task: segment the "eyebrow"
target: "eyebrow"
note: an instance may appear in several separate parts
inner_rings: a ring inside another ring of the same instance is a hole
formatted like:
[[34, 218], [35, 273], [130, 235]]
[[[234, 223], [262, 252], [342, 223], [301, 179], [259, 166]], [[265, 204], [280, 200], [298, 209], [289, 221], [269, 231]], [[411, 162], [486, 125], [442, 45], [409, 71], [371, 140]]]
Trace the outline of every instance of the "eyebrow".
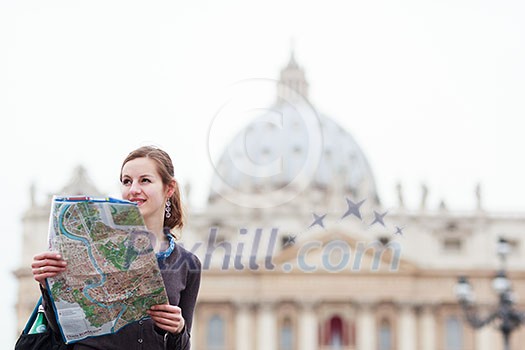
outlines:
[[[138, 176], [139, 178], [148, 177], [155, 177], [155, 175], [153, 174], [145, 173], [147, 174], [142, 174]], [[122, 174], [122, 177], [132, 177], [128, 174]]]

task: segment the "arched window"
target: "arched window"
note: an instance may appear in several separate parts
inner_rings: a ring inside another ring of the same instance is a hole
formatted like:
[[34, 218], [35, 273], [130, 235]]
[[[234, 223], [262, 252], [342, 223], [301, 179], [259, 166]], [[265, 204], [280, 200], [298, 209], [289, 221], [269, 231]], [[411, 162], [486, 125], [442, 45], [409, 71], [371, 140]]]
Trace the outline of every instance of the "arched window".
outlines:
[[329, 346], [330, 344], [333, 350], [334, 349], [341, 349], [343, 345], [343, 322], [340, 317], [336, 316], [330, 320]]
[[[329, 349], [338, 350], [350, 345], [350, 338], [352, 338], [352, 345], [354, 335], [349, 333], [349, 328], [347, 324], [341, 317], [337, 316], [333, 316], [324, 323], [324, 329], [321, 331], [323, 335], [322, 340], [322, 344]], [[353, 326], [351, 330], [353, 332]]]
[[379, 350], [392, 350], [393, 348], [392, 332], [392, 328], [391, 324], [389, 320], [385, 318], [383, 318], [380, 323], [379, 326]]
[[218, 315], [214, 315], [208, 320], [207, 335], [207, 350], [225, 350], [225, 325], [224, 321], [222, 317]]
[[445, 320], [445, 350], [461, 350], [463, 347], [463, 328], [462, 323], [458, 316], [452, 315], [454, 316], [448, 316]]
[[283, 321], [280, 329], [279, 340], [279, 349], [282, 350], [294, 350], [294, 338], [293, 325], [289, 317], [285, 317]]

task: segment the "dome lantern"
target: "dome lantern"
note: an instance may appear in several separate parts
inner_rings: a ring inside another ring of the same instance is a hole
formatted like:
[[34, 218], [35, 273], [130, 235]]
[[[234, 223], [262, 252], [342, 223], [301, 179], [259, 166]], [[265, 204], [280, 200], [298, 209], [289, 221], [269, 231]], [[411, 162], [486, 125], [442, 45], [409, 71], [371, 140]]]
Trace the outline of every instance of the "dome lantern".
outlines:
[[290, 92], [290, 89], [297, 93], [302, 97], [308, 101], [308, 91], [309, 85], [306, 79], [304, 70], [297, 64], [293, 50], [292, 50], [289, 61], [287, 66], [281, 70], [277, 93], [278, 101], [286, 100], [287, 101], [294, 98]]

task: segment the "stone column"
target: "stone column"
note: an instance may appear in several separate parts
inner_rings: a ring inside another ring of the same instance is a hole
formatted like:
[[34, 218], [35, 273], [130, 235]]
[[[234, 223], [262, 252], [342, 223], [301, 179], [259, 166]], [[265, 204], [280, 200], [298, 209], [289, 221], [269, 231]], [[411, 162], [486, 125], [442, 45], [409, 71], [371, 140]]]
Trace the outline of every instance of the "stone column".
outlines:
[[376, 338], [377, 340], [376, 322], [373, 310], [372, 304], [368, 303], [361, 303], [357, 311], [356, 330], [356, 349], [376, 349], [377, 343]]
[[248, 302], [241, 302], [236, 302], [235, 331], [235, 349], [240, 350], [248, 349], [252, 349], [254, 345], [253, 340], [255, 335], [254, 333], [254, 329], [252, 313], [252, 304]]
[[409, 304], [402, 304], [401, 306], [399, 318], [399, 330], [397, 339], [398, 341], [398, 349], [409, 350], [417, 350], [416, 341], [416, 337], [417, 331], [416, 324], [415, 309], [413, 305]]
[[[493, 350], [502, 347], [503, 342], [502, 338], [501, 333], [494, 328], [489, 325], [481, 328], [475, 331], [475, 350]], [[498, 340], [497, 344], [494, 343], [494, 339]], [[465, 333], [462, 337], [465, 338]]]
[[423, 306], [421, 310], [420, 321], [420, 327], [419, 342], [422, 350], [436, 350], [436, 323], [434, 313], [434, 308], [431, 306]]
[[298, 331], [298, 349], [305, 350], [318, 350], [318, 322], [314, 311], [315, 303], [313, 302], [303, 302], [301, 305], [302, 308], [300, 313]]
[[199, 320], [198, 313], [198, 305], [194, 312], [192, 323], [191, 336], [190, 343], [191, 341], [191, 347], [194, 349], [199, 349], [199, 346], [201, 346], [202, 341], [199, 341], [199, 337], [198, 332], [201, 330], [199, 324], [198, 325]]
[[273, 308], [273, 303], [269, 302], [261, 302], [258, 309], [257, 316], [257, 330], [256, 334], [257, 340], [257, 350], [276, 350], [277, 346], [277, 327], [275, 315]]

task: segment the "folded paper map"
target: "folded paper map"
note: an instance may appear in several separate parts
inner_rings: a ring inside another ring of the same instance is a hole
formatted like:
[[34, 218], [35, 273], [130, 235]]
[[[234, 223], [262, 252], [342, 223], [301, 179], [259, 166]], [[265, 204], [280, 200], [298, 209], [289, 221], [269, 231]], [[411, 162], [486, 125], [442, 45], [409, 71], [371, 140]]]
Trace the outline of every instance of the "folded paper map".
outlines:
[[59, 252], [68, 264], [66, 271], [47, 279], [47, 287], [50, 292], [61, 333], [66, 343], [71, 343], [90, 337], [110, 334], [131, 323], [147, 317], [146, 310], [153, 305], [169, 303], [150, 237], [143, 220], [136, 203], [111, 198], [69, 197], [54, 196], [52, 204], [48, 240], [50, 250]]

